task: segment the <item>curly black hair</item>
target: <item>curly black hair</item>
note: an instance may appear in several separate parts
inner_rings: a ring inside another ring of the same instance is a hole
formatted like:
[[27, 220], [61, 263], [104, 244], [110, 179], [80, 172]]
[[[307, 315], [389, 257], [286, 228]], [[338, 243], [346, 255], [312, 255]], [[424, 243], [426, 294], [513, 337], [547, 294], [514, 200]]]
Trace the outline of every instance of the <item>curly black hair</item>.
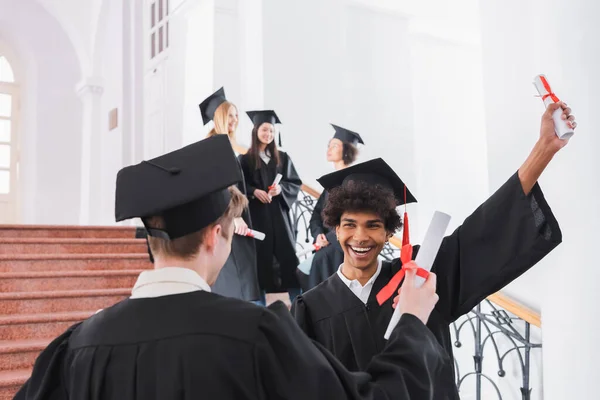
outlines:
[[350, 165], [356, 160], [358, 152], [358, 148], [351, 144], [344, 142], [343, 143], [343, 148], [342, 159], [344, 163], [346, 166]]
[[377, 214], [383, 219], [385, 228], [387, 232], [392, 234], [402, 227], [402, 220], [396, 209], [398, 204], [396, 199], [392, 190], [380, 185], [375, 185], [362, 181], [349, 181], [343, 185], [333, 189], [329, 193], [327, 201], [322, 213], [323, 223], [332, 229], [340, 225], [341, 217], [344, 212], [371, 212]]

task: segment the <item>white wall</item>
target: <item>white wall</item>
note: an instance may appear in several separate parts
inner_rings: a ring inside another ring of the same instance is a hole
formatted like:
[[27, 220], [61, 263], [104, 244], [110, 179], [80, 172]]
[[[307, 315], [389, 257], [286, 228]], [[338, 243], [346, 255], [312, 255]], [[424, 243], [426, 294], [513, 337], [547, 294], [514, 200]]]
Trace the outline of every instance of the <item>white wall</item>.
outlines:
[[81, 116], [81, 106], [74, 89], [81, 76], [78, 59], [70, 40], [54, 18], [34, 1], [18, 1], [0, 0], [0, 32], [1, 38], [23, 56], [23, 67], [26, 71], [23, 79], [24, 91], [22, 98], [22, 117], [26, 120], [20, 138], [22, 143], [20, 177], [22, 209], [21, 221], [29, 223], [43, 223], [70, 224], [77, 223], [79, 207], [79, 156]]
[[[574, 1], [567, 4], [558, 1], [525, 3], [518, 1], [482, 1], [482, 16], [486, 99], [487, 131], [490, 148], [490, 181], [496, 186], [505, 174], [516, 169], [539, 135], [539, 121], [543, 108], [541, 100], [533, 97], [532, 77], [539, 73], [545, 73], [557, 94], [571, 105], [580, 125], [574, 138], [554, 159], [541, 180], [541, 185], [562, 229], [563, 242], [551, 255], [509, 288], [511, 292], [542, 311], [544, 356], [544, 394], [546, 399], [597, 398], [597, 383], [600, 377], [597, 361], [600, 355], [595, 334], [600, 327], [596, 314], [598, 301], [596, 284], [600, 277], [594, 262], [599, 235], [597, 228], [599, 217], [597, 198], [600, 193], [600, 167], [596, 153], [600, 143], [595, 132], [598, 128], [592, 112], [600, 106], [596, 95], [600, 85], [596, 75], [600, 60], [596, 39], [600, 33], [595, 17], [600, 11], [598, 2]], [[561, 27], [569, 29], [548, 29], [548, 27]]]

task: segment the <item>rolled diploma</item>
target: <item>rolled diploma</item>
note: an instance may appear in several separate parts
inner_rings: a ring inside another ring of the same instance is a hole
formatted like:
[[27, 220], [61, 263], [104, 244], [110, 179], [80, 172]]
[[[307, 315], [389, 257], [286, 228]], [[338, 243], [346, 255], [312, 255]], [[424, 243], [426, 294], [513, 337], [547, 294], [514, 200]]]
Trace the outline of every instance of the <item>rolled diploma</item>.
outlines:
[[[555, 110], [552, 116], [553, 118], [555, 128], [555, 132], [558, 137], [563, 140], [567, 139], [574, 135], [574, 130], [568, 126], [567, 121], [562, 119], [562, 115], [563, 111], [561, 107], [560, 109]], [[537, 75], [534, 79], [533, 84], [538, 92], [538, 93], [542, 97], [550, 93], [545, 89], [540, 77], [544, 77], [548, 83], [550, 85], [545, 75]], [[554, 102], [550, 95], [543, 100], [546, 107]]]
[[301, 257], [305, 255], [314, 252], [312, 251], [317, 251], [321, 249], [321, 247], [315, 244], [314, 244], [310, 246], [309, 247], [298, 252], [296, 254], [297, 257]]
[[[269, 185], [269, 190], [273, 188], [277, 185], [278, 185], [282, 178], [282, 175], [278, 173], [275, 178], [272, 185], [270, 187]], [[269, 195], [269, 198], [271, 198], [273, 197]]]
[[[430, 271], [434, 262], [450, 221], [451, 216], [437, 210], [434, 214], [416, 258], [415, 263], [421, 268]], [[384, 336], [385, 339], [388, 340], [393, 330], [401, 318], [400, 307], [396, 307]], [[426, 280], [416, 275], [415, 285], [417, 288], [422, 286]]]
[[262, 241], [265, 239], [266, 235], [262, 232], [250, 229], [249, 229], [247, 234], [245, 236], [249, 237]]

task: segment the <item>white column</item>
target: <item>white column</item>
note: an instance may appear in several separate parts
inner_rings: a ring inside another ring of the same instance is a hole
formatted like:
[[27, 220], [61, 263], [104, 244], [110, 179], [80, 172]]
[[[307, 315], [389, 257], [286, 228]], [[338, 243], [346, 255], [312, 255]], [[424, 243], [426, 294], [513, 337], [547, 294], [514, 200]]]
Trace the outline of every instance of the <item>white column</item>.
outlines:
[[600, 347], [597, 338], [600, 327], [597, 284], [600, 280], [597, 251], [600, 240], [598, 196], [600, 196], [599, 121], [596, 115], [600, 105], [600, 79], [596, 76], [600, 66], [600, 52], [597, 45], [600, 29], [597, 18], [600, 13], [600, 3], [583, 0], [563, 2], [557, 0], [525, 2], [514, 0], [481, 1], [483, 38], [487, 129], [490, 158], [490, 183], [495, 187], [508, 172], [515, 171], [537, 138], [540, 118], [543, 108], [541, 100], [533, 98], [535, 92], [531, 84], [534, 74], [545, 73], [558, 96], [571, 105], [580, 125], [569, 145], [556, 156], [542, 177], [541, 185], [562, 229], [563, 243], [550, 255], [511, 287], [512, 294], [541, 309], [542, 315], [544, 400], [589, 399], [598, 397]]
[[[238, 11], [240, 27], [240, 69], [240, 102], [238, 106], [242, 112], [240, 116], [240, 120], [237, 139], [240, 144], [249, 147], [251, 140], [251, 133], [252, 125], [250, 121], [244, 114], [244, 110], [259, 109], [265, 107], [264, 100], [263, 37], [263, 0], [245, 0], [238, 3]], [[269, 105], [270, 108], [277, 105]]]
[[99, 205], [100, 187], [100, 180], [101, 140], [100, 135], [102, 131], [101, 126], [102, 121], [101, 114], [101, 98], [103, 89], [100, 78], [92, 77], [84, 80], [77, 87], [76, 91], [82, 102], [83, 107], [82, 120], [81, 169], [80, 212], [79, 225], [86, 225], [93, 222], [94, 209], [98, 209]]

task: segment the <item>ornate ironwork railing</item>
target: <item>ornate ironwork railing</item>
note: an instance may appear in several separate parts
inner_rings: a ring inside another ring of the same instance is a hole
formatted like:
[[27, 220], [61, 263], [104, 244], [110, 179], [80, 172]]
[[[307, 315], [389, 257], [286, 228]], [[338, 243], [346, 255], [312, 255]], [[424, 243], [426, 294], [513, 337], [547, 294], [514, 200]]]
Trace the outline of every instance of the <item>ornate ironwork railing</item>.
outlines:
[[[462, 398], [509, 400], [513, 399], [532, 400], [531, 376], [532, 362], [532, 350], [539, 349], [543, 346], [532, 339], [532, 329], [539, 331], [539, 323], [535, 326], [498, 305], [493, 296], [481, 303], [470, 312], [452, 324], [451, 330], [455, 341], [455, 358], [456, 382]], [[315, 191], [304, 187], [291, 211], [299, 248], [304, 248], [313, 242], [309, 228], [309, 222], [316, 202]], [[399, 249], [389, 242], [380, 255], [385, 259], [390, 260], [399, 256]], [[466, 343], [473, 345], [472, 364], [467, 366], [467, 348]], [[497, 365], [496, 372], [492, 373], [493, 369]], [[489, 362], [484, 365], [484, 359]]]

